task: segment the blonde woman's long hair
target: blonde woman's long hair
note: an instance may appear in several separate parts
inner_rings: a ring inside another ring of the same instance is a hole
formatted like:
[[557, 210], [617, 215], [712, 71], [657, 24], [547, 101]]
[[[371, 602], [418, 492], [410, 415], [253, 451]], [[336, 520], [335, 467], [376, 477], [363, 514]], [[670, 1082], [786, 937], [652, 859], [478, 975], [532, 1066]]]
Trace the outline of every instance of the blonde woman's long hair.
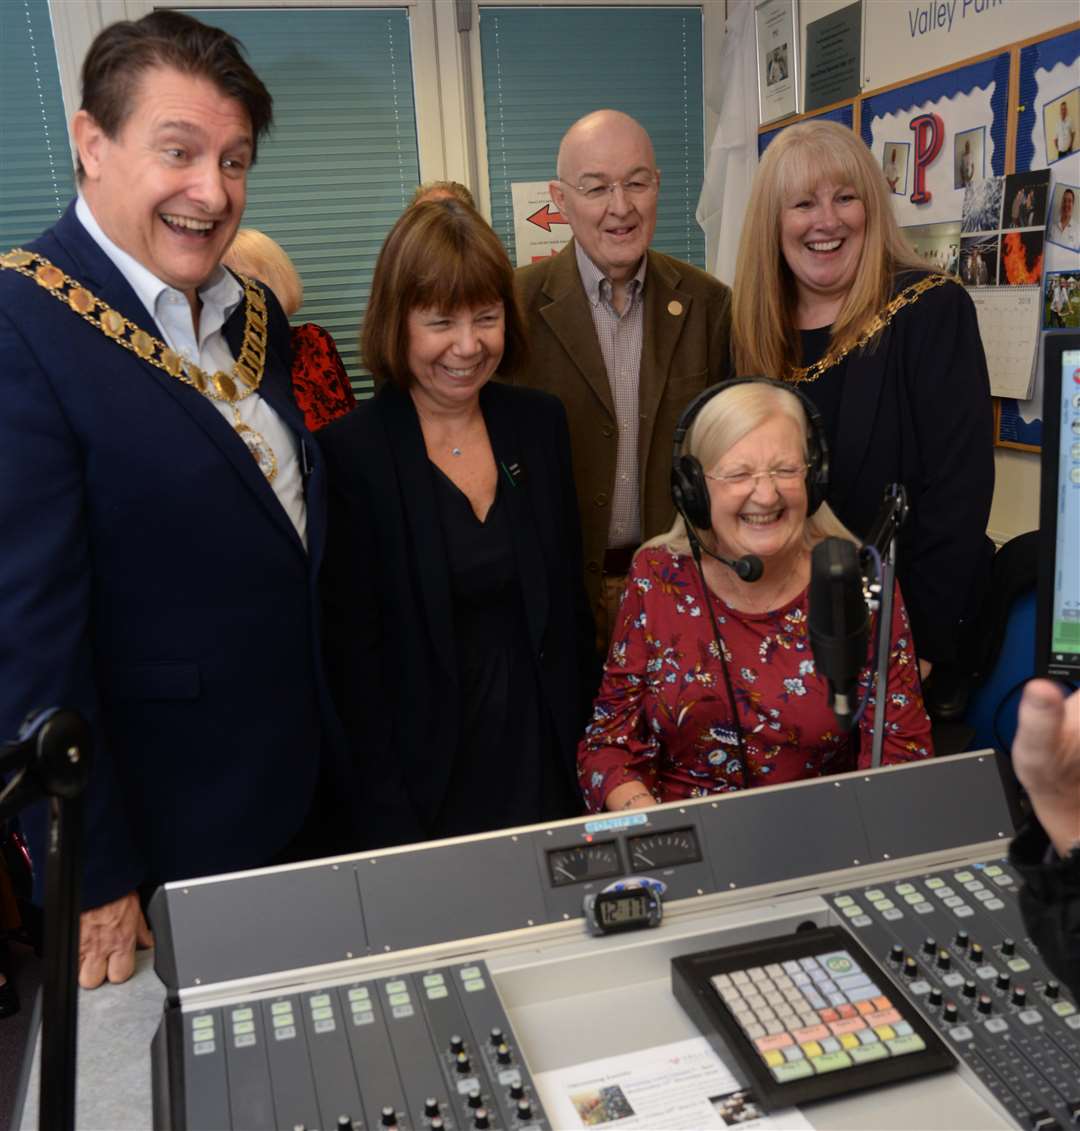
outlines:
[[[804, 458], [809, 459], [809, 422], [799, 397], [792, 392], [768, 383], [745, 382], [722, 390], [704, 404], [693, 423], [683, 446], [683, 454], [695, 456], [707, 472], [714, 469], [730, 449], [753, 430], [778, 416], [785, 416], [796, 422], [802, 435]], [[859, 543], [854, 535], [840, 522], [827, 503], [823, 503], [813, 515], [806, 518], [804, 526], [804, 543], [808, 550], [827, 537], [840, 537]], [[678, 514], [670, 530], [644, 543], [642, 548], [663, 547], [678, 555], [691, 553], [686, 521]], [[699, 530], [699, 538], [712, 549], [715, 540], [711, 530]]]
[[934, 270], [904, 239], [894, 217], [887, 181], [866, 145], [850, 130], [834, 122], [808, 121], [786, 128], [768, 145], [755, 176], [739, 246], [733, 302], [733, 331], [736, 372], [740, 375], [764, 373], [785, 377], [801, 363], [801, 344], [795, 320], [796, 283], [783, 255], [780, 239], [781, 216], [785, 203], [825, 182], [852, 186], [864, 206], [866, 220], [862, 252], [851, 288], [833, 325], [830, 346], [841, 346], [857, 339], [869, 320], [888, 303], [895, 272], [905, 269]]

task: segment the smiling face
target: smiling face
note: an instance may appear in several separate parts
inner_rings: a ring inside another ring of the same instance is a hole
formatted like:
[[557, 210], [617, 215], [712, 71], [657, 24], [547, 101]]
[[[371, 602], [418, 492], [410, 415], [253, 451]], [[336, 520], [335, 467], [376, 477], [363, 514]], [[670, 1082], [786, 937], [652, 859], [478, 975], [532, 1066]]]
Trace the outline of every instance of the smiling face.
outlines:
[[[735, 485], [709, 478], [712, 529], [721, 553], [732, 558], [754, 553], [765, 562], [800, 552], [803, 548], [807, 503], [805, 475], [787, 483], [762, 474], [747, 484]], [[791, 416], [777, 414], [748, 433], [730, 448], [713, 468], [706, 469], [709, 475], [730, 476], [739, 473], [755, 473], [784, 468], [804, 467], [806, 461], [802, 429]]]
[[812, 190], [794, 193], [782, 203], [780, 218], [780, 236], [781, 252], [795, 280], [800, 328], [809, 329], [830, 324], [839, 311], [856, 276], [863, 248], [866, 222], [865, 207], [852, 186], [820, 181]]
[[503, 355], [505, 331], [505, 311], [502, 302], [448, 312], [421, 308], [410, 311], [407, 321], [408, 335], [407, 361], [413, 380], [411, 391], [415, 401], [436, 410], [450, 411], [464, 407], [474, 402], [481, 388], [494, 375]]
[[1073, 210], [1074, 202], [1074, 195], [1072, 190], [1066, 189], [1062, 195], [1060, 205], [1060, 225], [1065, 228], [1070, 222]]
[[110, 239], [166, 284], [183, 291], [193, 302], [197, 288], [210, 277], [239, 227], [246, 199], [246, 178], [254, 150], [249, 113], [240, 102], [225, 95], [211, 82], [163, 66], [145, 70], [137, 87], [134, 107], [115, 137], [109, 138], [86, 111], [79, 111], [72, 124], [85, 176], [80, 188], [98, 222]]
[[[659, 182], [652, 146], [646, 131], [631, 118], [611, 111], [601, 111], [585, 118], [570, 128], [559, 151], [559, 179], [548, 185], [555, 206], [571, 226], [575, 240], [609, 280], [616, 284], [631, 279], [651, 242], [656, 224]], [[654, 181], [647, 192], [627, 195], [621, 183], [644, 178]], [[587, 198], [578, 188], [619, 183], [614, 192], [602, 192], [596, 200]]]

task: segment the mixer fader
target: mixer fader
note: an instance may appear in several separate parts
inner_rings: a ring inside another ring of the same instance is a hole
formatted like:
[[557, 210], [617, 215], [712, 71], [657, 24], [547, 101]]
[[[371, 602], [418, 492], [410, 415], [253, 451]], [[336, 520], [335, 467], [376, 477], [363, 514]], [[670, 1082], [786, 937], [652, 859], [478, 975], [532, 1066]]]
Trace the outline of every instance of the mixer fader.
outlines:
[[[543, 1131], [549, 1126], [484, 962], [477, 962], [313, 988], [300, 994], [277, 994], [167, 1014], [165, 1026], [183, 1035], [170, 1046], [183, 1049], [183, 1073], [177, 1063], [164, 1071], [172, 1086], [159, 1096], [157, 1126], [220, 1127], [275, 1127], [307, 1130], [371, 1131], [380, 1128], [402, 1131]], [[164, 1027], [155, 1043], [157, 1057], [166, 1057]]]

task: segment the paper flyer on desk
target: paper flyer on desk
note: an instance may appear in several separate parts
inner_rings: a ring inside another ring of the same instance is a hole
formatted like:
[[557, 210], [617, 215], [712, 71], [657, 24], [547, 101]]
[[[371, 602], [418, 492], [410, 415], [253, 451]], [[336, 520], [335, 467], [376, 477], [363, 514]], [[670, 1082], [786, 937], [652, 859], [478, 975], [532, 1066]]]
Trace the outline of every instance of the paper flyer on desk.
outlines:
[[795, 1131], [813, 1126], [794, 1108], [766, 1114], [759, 1109], [704, 1038], [694, 1038], [627, 1054], [604, 1058], [535, 1075], [535, 1082], [552, 1126], [563, 1129], [611, 1126], [613, 1131], [634, 1128], [652, 1131], [694, 1131], [735, 1126], [771, 1131]]

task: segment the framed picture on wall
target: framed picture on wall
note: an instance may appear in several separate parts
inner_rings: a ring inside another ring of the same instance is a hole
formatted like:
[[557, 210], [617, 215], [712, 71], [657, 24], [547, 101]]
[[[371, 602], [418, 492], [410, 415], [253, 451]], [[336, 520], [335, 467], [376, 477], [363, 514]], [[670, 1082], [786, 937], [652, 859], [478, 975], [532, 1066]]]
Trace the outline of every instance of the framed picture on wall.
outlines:
[[758, 0], [755, 6], [755, 35], [756, 41], [759, 109], [759, 124], [767, 124], [799, 113], [799, 69], [798, 64], [799, 30], [797, 0]]

